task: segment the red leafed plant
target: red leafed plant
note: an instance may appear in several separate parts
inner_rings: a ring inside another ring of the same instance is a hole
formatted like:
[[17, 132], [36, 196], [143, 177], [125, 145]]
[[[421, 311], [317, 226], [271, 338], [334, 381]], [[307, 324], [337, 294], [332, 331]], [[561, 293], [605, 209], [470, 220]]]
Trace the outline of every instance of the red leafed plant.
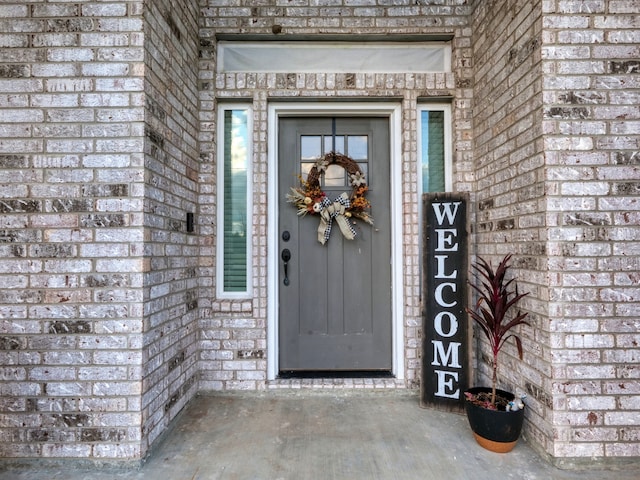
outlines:
[[477, 292], [479, 296], [474, 309], [467, 308], [465, 309], [474, 321], [478, 324], [490, 343], [493, 357], [493, 364], [492, 389], [490, 402], [491, 408], [496, 409], [496, 394], [498, 363], [498, 356], [506, 341], [511, 337], [515, 341], [519, 357], [522, 361], [523, 355], [522, 343], [519, 336], [512, 332], [513, 328], [520, 324], [530, 325], [525, 319], [529, 315], [518, 310], [514, 317], [510, 319], [508, 314], [518, 301], [529, 293], [519, 293], [515, 279], [506, 280], [506, 273], [510, 267], [509, 262], [513, 255], [509, 254], [504, 257], [495, 270], [492, 268], [491, 264], [479, 257], [476, 263], [472, 267], [477, 273], [481, 286], [471, 284], [472, 288]]

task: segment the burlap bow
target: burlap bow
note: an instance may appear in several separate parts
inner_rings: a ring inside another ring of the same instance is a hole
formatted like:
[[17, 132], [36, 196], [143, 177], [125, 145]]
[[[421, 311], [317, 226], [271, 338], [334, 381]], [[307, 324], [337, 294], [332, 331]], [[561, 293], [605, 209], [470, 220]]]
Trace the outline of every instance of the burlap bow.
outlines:
[[331, 233], [332, 223], [334, 219], [337, 223], [344, 237], [349, 240], [353, 240], [356, 236], [356, 232], [344, 214], [346, 209], [350, 207], [350, 201], [346, 192], [344, 192], [332, 202], [326, 197], [320, 202], [322, 207], [320, 214], [321, 219], [318, 229], [318, 240], [323, 246], [329, 238]]

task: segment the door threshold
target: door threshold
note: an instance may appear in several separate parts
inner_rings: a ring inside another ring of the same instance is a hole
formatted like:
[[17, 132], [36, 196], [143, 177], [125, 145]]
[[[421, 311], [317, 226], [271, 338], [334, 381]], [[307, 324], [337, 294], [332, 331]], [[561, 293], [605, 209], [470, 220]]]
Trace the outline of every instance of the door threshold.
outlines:
[[283, 371], [279, 372], [278, 379], [316, 379], [325, 378], [329, 379], [334, 378], [396, 378], [391, 371], [381, 371], [377, 370], [373, 371], [364, 371], [360, 370], [356, 371], [299, 371]]

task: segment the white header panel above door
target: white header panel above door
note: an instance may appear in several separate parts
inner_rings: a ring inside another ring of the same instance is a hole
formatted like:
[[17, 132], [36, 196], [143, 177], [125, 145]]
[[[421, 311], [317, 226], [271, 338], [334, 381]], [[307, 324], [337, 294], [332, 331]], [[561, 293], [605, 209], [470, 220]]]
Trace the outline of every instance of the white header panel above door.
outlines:
[[315, 42], [296, 41], [286, 42], [263, 41], [259, 42], [241, 41], [219, 41], [218, 46], [218, 73], [243, 72], [304, 73], [439, 73], [451, 71], [451, 47], [449, 42]]

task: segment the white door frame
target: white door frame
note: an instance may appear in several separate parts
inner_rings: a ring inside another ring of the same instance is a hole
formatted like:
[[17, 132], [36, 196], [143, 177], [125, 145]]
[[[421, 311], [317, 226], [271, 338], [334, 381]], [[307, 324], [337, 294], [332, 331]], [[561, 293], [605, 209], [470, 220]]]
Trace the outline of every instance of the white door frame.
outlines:
[[[268, 220], [267, 233], [268, 237], [267, 260], [268, 273], [267, 344], [267, 380], [277, 379], [278, 370], [278, 302], [279, 274], [278, 237], [279, 233], [278, 216], [278, 204], [283, 199], [278, 199], [278, 121], [280, 116], [293, 114], [313, 117], [322, 116], [385, 116], [389, 118], [390, 132], [391, 212], [391, 230], [392, 304], [392, 372], [397, 379], [405, 379], [404, 338], [402, 237], [402, 195], [401, 106], [399, 102], [369, 103], [360, 102], [338, 103], [306, 103], [270, 103], [268, 109]], [[375, 204], [372, 212], [375, 219]]]

